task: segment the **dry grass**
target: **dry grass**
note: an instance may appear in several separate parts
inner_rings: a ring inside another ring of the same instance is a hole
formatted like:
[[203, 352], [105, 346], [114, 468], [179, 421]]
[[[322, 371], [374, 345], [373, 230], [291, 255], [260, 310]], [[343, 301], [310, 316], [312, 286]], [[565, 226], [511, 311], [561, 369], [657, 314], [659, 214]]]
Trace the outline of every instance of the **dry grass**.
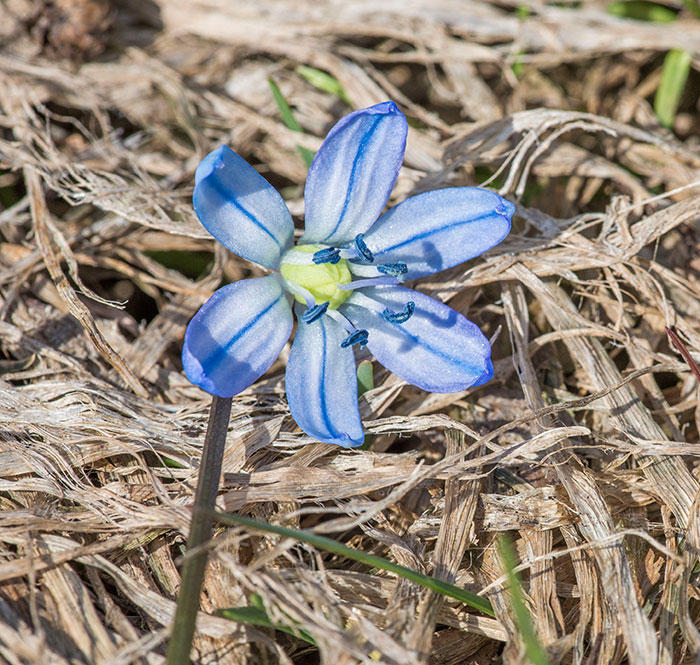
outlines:
[[[214, 540], [196, 641], [197, 663], [521, 663], [524, 656], [494, 542], [506, 530], [516, 543], [528, 606], [552, 663], [694, 663], [700, 653], [698, 455], [699, 391], [697, 382], [668, 342], [663, 326], [674, 326], [691, 351], [700, 348], [700, 59], [700, 22], [686, 15], [673, 25], [621, 21], [595, 1], [569, 7], [527, 1], [428, 0], [257, 0], [127, 0], [114, 9], [99, 0], [0, 0], [0, 662], [18, 664], [160, 664], [180, 577], [177, 572], [210, 399], [182, 375], [179, 351], [187, 321], [221, 282], [255, 274], [257, 269], [217, 249], [189, 207], [194, 168], [205, 152], [224, 141], [262, 169], [300, 216], [305, 169], [295, 146], [317, 148], [326, 130], [349, 108], [294, 73], [298, 63], [322, 69], [339, 79], [356, 109], [392, 97], [412, 120], [406, 159], [393, 199], [437, 186], [487, 183], [519, 205], [512, 235], [485, 258], [420, 281], [416, 287], [451, 304], [494, 336], [495, 381], [461, 394], [431, 396], [376, 368], [376, 387], [360, 401], [372, 451], [348, 451], [308, 441], [288, 416], [281, 363], [234, 401], [220, 500], [221, 508], [326, 533], [353, 546], [488, 595], [498, 618], [483, 617], [403, 580], [272, 537], [222, 530]], [[664, 52], [676, 46], [696, 52], [674, 132], [660, 128], [651, 109]], [[259, 593], [272, 620], [298, 623], [318, 641], [318, 650], [283, 633], [242, 626], [214, 616], [216, 608], [243, 605]], [[295, 134], [284, 128], [268, 88], [269, 75], [277, 81], [307, 133]], [[192, 268], [182, 273], [171, 261], [184, 255]]]

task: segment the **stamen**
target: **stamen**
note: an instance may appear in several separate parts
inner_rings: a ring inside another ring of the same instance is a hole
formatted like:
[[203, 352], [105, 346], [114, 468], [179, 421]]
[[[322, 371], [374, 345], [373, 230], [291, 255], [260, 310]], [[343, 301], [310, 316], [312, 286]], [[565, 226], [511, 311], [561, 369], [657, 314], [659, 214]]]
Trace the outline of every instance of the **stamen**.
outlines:
[[385, 276], [387, 277], [379, 277], [368, 279], [356, 280], [346, 284], [339, 284], [337, 288], [344, 291], [349, 291], [372, 286], [380, 286], [395, 285], [399, 283], [399, 280], [395, 277]]
[[347, 338], [341, 342], [341, 347], [346, 348], [351, 346], [355, 344], [359, 344], [360, 349], [364, 349], [367, 344], [368, 340], [368, 331], [363, 329], [358, 329], [349, 334]]
[[382, 273], [388, 275], [395, 277], [399, 277], [407, 273], [407, 267], [406, 263], [402, 262], [397, 262], [395, 263], [390, 263], [382, 264], [377, 266], [377, 270]]
[[412, 300], [406, 303], [406, 304], [402, 312], [397, 313], [387, 308], [382, 313], [382, 317], [387, 321], [391, 323], [403, 324], [411, 317], [415, 309], [415, 304]]
[[329, 303], [328, 301], [308, 309], [304, 313], [301, 317], [301, 320], [306, 323], [309, 324], [315, 321], [325, 314], [328, 309]]
[[351, 262], [348, 263], [351, 274], [358, 277], [369, 278], [378, 277], [382, 273], [379, 273], [375, 265]]
[[336, 264], [341, 260], [340, 253], [340, 249], [329, 247], [319, 250], [314, 253], [312, 258], [315, 265], [327, 263]]
[[293, 265], [306, 266], [313, 265], [313, 259], [312, 261], [313, 254], [306, 252], [300, 251], [296, 248], [293, 248], [286, 252], [283, 257], [283, 263], [289, 265]]
[[355, 328], [349, 320], [342, 314], [336, 309], [328, 309], [326, 315], [333, 319], [340, 324], [343, 329], [349, 334], [353, 332]]
[[355, 238], [355, 244], [359, 255], [367, 261], [371, 263], [375, 260], [372, 252], [369, 249], [364, 241], [364, 234], [358, 234]]
[[283, 278], [284, 284], [289, 292], [296, 296], [299, 296], [304, 299], [308, 308], [311, 309], [315, 307], [315, 299], [312, 293], [305, 288], [293, 282]]

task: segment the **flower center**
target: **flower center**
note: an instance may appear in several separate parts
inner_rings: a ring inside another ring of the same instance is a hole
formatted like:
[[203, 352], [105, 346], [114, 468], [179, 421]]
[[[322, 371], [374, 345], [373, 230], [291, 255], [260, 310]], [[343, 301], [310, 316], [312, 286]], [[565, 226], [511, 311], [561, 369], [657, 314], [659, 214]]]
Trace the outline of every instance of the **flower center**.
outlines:
[[[350, 295], [352, 291], [342, 290], [338, 286], [348, 284], [353, 280], [346, 260], [339, 258], [335, 263], [327, 262], [317, 264], [310, 260], [309, 254], [314, 254], [326, 248], [318, 245], [300, 245], [289, 250], [283, 255], [280, 268], [281, 275], [288, 282], [307, 290], [315, 299], [317, 306], [327, 302], [330, 309], [337, 309]], [[304, 299], [298, 294], [293, 295], [298, 302], [305, 303]]]

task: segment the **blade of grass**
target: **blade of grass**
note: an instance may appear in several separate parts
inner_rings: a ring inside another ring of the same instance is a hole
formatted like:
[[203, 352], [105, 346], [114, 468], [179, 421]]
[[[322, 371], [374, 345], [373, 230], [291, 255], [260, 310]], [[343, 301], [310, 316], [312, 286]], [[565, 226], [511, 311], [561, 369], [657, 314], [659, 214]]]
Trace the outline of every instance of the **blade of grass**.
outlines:
[[546, 652], [539, 643], [530, 614], [526, 606], [522, 589], [516, 570], [516, 562], [512, 544], [505, 536], [499, 540], [499, 551], [507, 576], [512, 605], [527, 657], [532, 665], [550, 665]]
[[[272, 78], [268, 78], [268, 82], [274, 99], [278, 107], [283, 122], [287, 128], [298, 133], [304, 133], [303, 129], [294, 116], [291, 108], [287, 102], [279, 87]], [[313, 151], [299, 145], [296, 146], [307, 167], [309, 167], [315, 154]]]
[[[373, 366], [371, 362], [367, 360], [364, 360], [359, 363], [357, 370], [358, 390], [358, 397], [370, 390], [374, 388]], [[364, 443], [360, 446], [359, 450], [367, 450], [371, 449], [372, 444], [374, 437], [366, 434]]]
[[606, 9], [607, 13], [617, 16], [636, 20], [663, 23], [669, 23], [676, 20], [676, 13], [662, 5], [644, 0], [630, 0], [624, 1], [614, 2], [608, 5]]
[[394, 563], [386, 559], [351, 548], [329, 538], [313, 534], [308, 532], [275, 525], [234, 514], [226, 513], [212, 513], [213, 517], [221, 523], [230, 525], [246, 527], [255, 530], [274, 534], [303, 542], [322, 550], [336, 554], [375, 568], [391, 572], [440, 594], [453, 598], [474, 608], [491, 617], [495, 616], [489, 601], [475, 594], [453, 585]]
[[[512, 64], [511, 68], [516, 78], [521, 78], [524, 72], [524, 64], [522, 58], [525, 54], [523, 50], [519, 50], [516, 55]], [[515, 14], [519, 21], [524, 21], [529, 18], [532, 12], [529, 6], [525, 4], [520, 4], [516, 7]]]
[[303, 133], [303, 129], [294, 116], [290, 106], [288, 104], [279, 87], [272, 78], [268, 78], [268, 82], [270, 86], [274, 99], [276, 103], [285, 126], [293, 131], [300, 133]]
[[696, 18], [700, 18], [700, 2], [697, 0], [683, 0], [683, 4], [685, 8], [693, 14]]
[[336, 78], [321, 70], [304, 65], [300, 65], [295, 68], [295, 72], [301, 76], [308, 82], [315, 87], [323, 91], [336, 96], [346, 104], [351, 105], [350, 100], [345, 91], [342, 85]]
[[166, 456], [161, 455], [160, 457], [164, 465], [169, 468], [182, 469], [187, 468], [183, 464], [173, 459]]
[[373, 367], [372, 363], [368, 360], [364, 360], [359, 363], [357, 370], [358, 388], [358, 396], [360, 396], [366, 392], [374, 388]]
[[284, 625], [276, 624], [271, 621], [264, 609], [252, 605], [250, 606], [231, 608], [223, 608], [216, 611], [218, 615], [229, 620], [254, 625], [260, 627], [265, 627], [274, 629], [291, 635], [305, 641], [313, 646], [317, 647], [317, 644], [313, 638], [307, 631]]
[[654, 100], [654, 110], [661, 124], [666, 127], [672, 127], [674, 123], [677, 109], [689, 74], [692, 56], [686, 50], [674, 49], [667, 53], [664, 62], [661, 79]]
[[181, 251], [169, 250], [166, 251], [154, 250], [143, 252], [148, 256], [167, 268], [176, 270], [188, 277], [195, 279], [208, 270], [213, 262], [213, 254], [209, 252]]

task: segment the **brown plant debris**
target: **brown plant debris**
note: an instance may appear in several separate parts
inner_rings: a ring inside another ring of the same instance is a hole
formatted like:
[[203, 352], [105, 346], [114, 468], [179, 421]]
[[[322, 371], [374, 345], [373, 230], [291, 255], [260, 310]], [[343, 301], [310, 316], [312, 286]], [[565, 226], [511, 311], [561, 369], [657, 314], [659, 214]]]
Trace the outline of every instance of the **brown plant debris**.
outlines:
[[[387, 573], [275, 537], [221, 528], [213, 540], [193, 657], [196, 664], [306, 663], [432, 665], [526, 661], [496, 544], [505, 531], [516, 546], [527, 607], [551, 663], [659, 665], [696, 662], [700, 654], [698, 567], [700, 548], [700, 388], [665, 332], [672, 327], [691, 360], [700, 358], [700, 25], [688, 2], [663, 2], [678, 17], [671, 24], [625, 19], [606, 12], [607, 3], [461, 0], [316, 1], [142, 0], [138, 2], [0, 0], [0, 662], [14, 665], [163, 664], [210, 399], [183, 376], [179, 355], [186, 323], [219, 284], [263, 273], [215, 245], [190, 209], [194, 167], [210, 149], [225, 142], [253, 164], [282, 192], [297, 220], [302, 221], [305, 169], [297, 146], [316, 150], [329, 127], [346, 112], [393, 98], [411, 119], [406, 159], [391, 201], [442, 186], [489, 185], [518, 205], [512, 232], [503, 244], [476, 261], [418, 281], [415, 287], [463, 312], [492, 336], [496, 378], [485, 386], [452, 395], [425, 394], [375, 366], [375, 388], [360, 399], [371, 448], [348, 451], [312, 441], [295, 427], [284, 399], [283, 358], [257, 383], [233, 400], [219, 507], [263, 520], [309, 529], [489, 597], [497, 617], [490, 618]], [[694, 58], [672, 130], [662, 128], [652, 110], [666, 51], [686, 48]], [[308, 632], [318, 646], [286, 633], [224, 620], [216, 609], [249, 605], [255, 593], [272, 621]], [[298, 65], [320, 69], [339, 81], [346, 98], [316, 88], [299, 73]], [[304, 129], [302, 134], [286, 129], [269, 90], [272, 76]]]

